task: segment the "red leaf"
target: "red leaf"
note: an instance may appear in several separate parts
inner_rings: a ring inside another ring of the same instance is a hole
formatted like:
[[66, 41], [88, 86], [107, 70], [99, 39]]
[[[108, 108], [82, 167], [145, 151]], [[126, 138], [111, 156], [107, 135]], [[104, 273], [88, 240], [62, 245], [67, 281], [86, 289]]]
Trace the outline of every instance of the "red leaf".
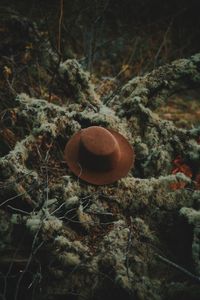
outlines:
[[200, 190], [200, 173], [196, 175], [195, 180], [195, 185], [196, 189]]
[[[172, 169], [172, 174], [176, 174], [180, 172], [181, 173], [185, 174], [187, 177], [192, 178], [193, 175], [192, 172], [191, 168], [186, 164], [183, 163], [183, 160], [180, 155], [178, 156], [177, 156], [173, 162], [176, 168]], [[173, 190], [180, 189], [185, 187], [187, 183], [185, 182], [175, 182], [170, 184], [170, 188]], [[199, 179], [200, 181], [200, 178]]]

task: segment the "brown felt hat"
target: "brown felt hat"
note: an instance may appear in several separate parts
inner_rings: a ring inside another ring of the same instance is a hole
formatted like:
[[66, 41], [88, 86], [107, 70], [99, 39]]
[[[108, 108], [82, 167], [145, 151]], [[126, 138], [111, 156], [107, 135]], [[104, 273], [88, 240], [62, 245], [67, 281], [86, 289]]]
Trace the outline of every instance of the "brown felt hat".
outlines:
[[66, 145], [64, 152], [64, 159], [73, 173], [83, 180], [92, 184], [99, 185], [110, 184], [127, 175], [134, 162], [135, 155], [133, 149], [126, 139], [120, 134], [112, 130], [97, 126], [92, 126], [85, 129], [83, 129], [73, 135]]

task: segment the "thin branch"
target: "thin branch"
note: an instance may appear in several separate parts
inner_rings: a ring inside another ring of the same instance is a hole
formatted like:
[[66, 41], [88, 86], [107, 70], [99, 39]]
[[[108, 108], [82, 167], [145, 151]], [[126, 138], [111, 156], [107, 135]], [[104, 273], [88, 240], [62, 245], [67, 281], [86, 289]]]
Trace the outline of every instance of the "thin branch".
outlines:
[[180, 271], [186, 275], [193, 279], [199, 283], [200, 283], [200, 277], [197, 276], [191, 273], [191, 272], [184, 268], [180, 266], [166, 258], [158, 254], [155, 254], [156, 257], [165, 263]]
[[64, 0], [60, 0], [60, 15], [59, 19], [58, 34], [58, 41], [57, 50], [60, 55], [62, 55], [61, 52], [61, 34], [62, 26], [63, 18], [63, 14]]
[[58, 42], [57, 47], [58, 61], [57, 63], [51, 79], [49, 85], [49, 95], [48, 99], [49, 103], [51, 101], [52, 91], [52, 87], [55, 80], [56, 74], [57, 72], [62, 59], [61, 46], [61, 34], [63, 19], [63, 18], [64, 0], [60, 0], [60, 14], [58, 28]]
[[160, 54], [162, 50], [165, 45], [168, 34], [169, 33], [173, 23], [174, 19], [174, 17], [170, 22], [164, 35], [163, 39], [157, 52], [154, 59], [154, 69], [157, 65], [157, 61]]

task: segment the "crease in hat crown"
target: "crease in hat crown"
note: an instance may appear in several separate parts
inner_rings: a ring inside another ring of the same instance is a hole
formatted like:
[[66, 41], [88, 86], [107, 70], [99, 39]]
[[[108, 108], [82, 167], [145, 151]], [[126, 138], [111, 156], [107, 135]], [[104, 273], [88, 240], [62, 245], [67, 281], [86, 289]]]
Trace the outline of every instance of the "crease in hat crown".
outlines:
[[67, 143], [64, 152], [64, 158], [71, 171], [79, 178], [91, 184], [99, 185], [110, 184], [127, 175], [134, 162], [135, 156], [134, 151], [132, 147], [124, 136], [114, 130], [105, 128], [98, 126], [92, 126], [82, 129], [73, 135]]
[[116, 139], [109, 131], [102, 127], [93, 126], [88, 128], [81, 130], [80, 139], [79, 156], [80, 162], [83, 166], [87, 167], [92, 170], [100, 171], [104, 171], [114, 169], [115, 165], [120, 159], [121, 154], [120, 149], [118, 143]]

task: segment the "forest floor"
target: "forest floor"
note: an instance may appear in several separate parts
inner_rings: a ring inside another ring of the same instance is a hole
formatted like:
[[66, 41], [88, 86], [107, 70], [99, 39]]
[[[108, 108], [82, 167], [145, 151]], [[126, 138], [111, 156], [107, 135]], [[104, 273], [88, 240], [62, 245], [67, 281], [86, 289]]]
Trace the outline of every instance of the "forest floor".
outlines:
[[[0, 217], [0, 300], [34, 299], [48, 300], [55, 299], [108, 299], [197, 300], [200, 296], [200, 262], [199, 257], [200, 241], [199, 236], [200, 218], [200, 68], [199, 31], [189, 26], [183, 27], [180, 16], [186, 17], [184, 7], [174, 14], [141, 23], [147, 14], [135, 15], [135, 23], [130, 19], [124, 22], [119, 10], [115, 7], [118, 18], [114, 18], [107, 2], [103, 1], [97, 6], [90, 23], [90, 6], [72, 7], [66, 13], [60, 1], [60, 5], [53, 4], [50, 11], [47, 4], [25, 7], [18, 6], [20, 13], [10, 8], [2, 7], [0, 14]], [[125, 136], [134, 148], [136, 156], [135, 166], [126, 177], [111, 185], [99, 187], [86, 184], [72, 174], [63, 159], [64, 146], [72, 135], [81, 129], [93, 125], [112, 128]], [[103, 17], [108, 9], [108, 16]]]

